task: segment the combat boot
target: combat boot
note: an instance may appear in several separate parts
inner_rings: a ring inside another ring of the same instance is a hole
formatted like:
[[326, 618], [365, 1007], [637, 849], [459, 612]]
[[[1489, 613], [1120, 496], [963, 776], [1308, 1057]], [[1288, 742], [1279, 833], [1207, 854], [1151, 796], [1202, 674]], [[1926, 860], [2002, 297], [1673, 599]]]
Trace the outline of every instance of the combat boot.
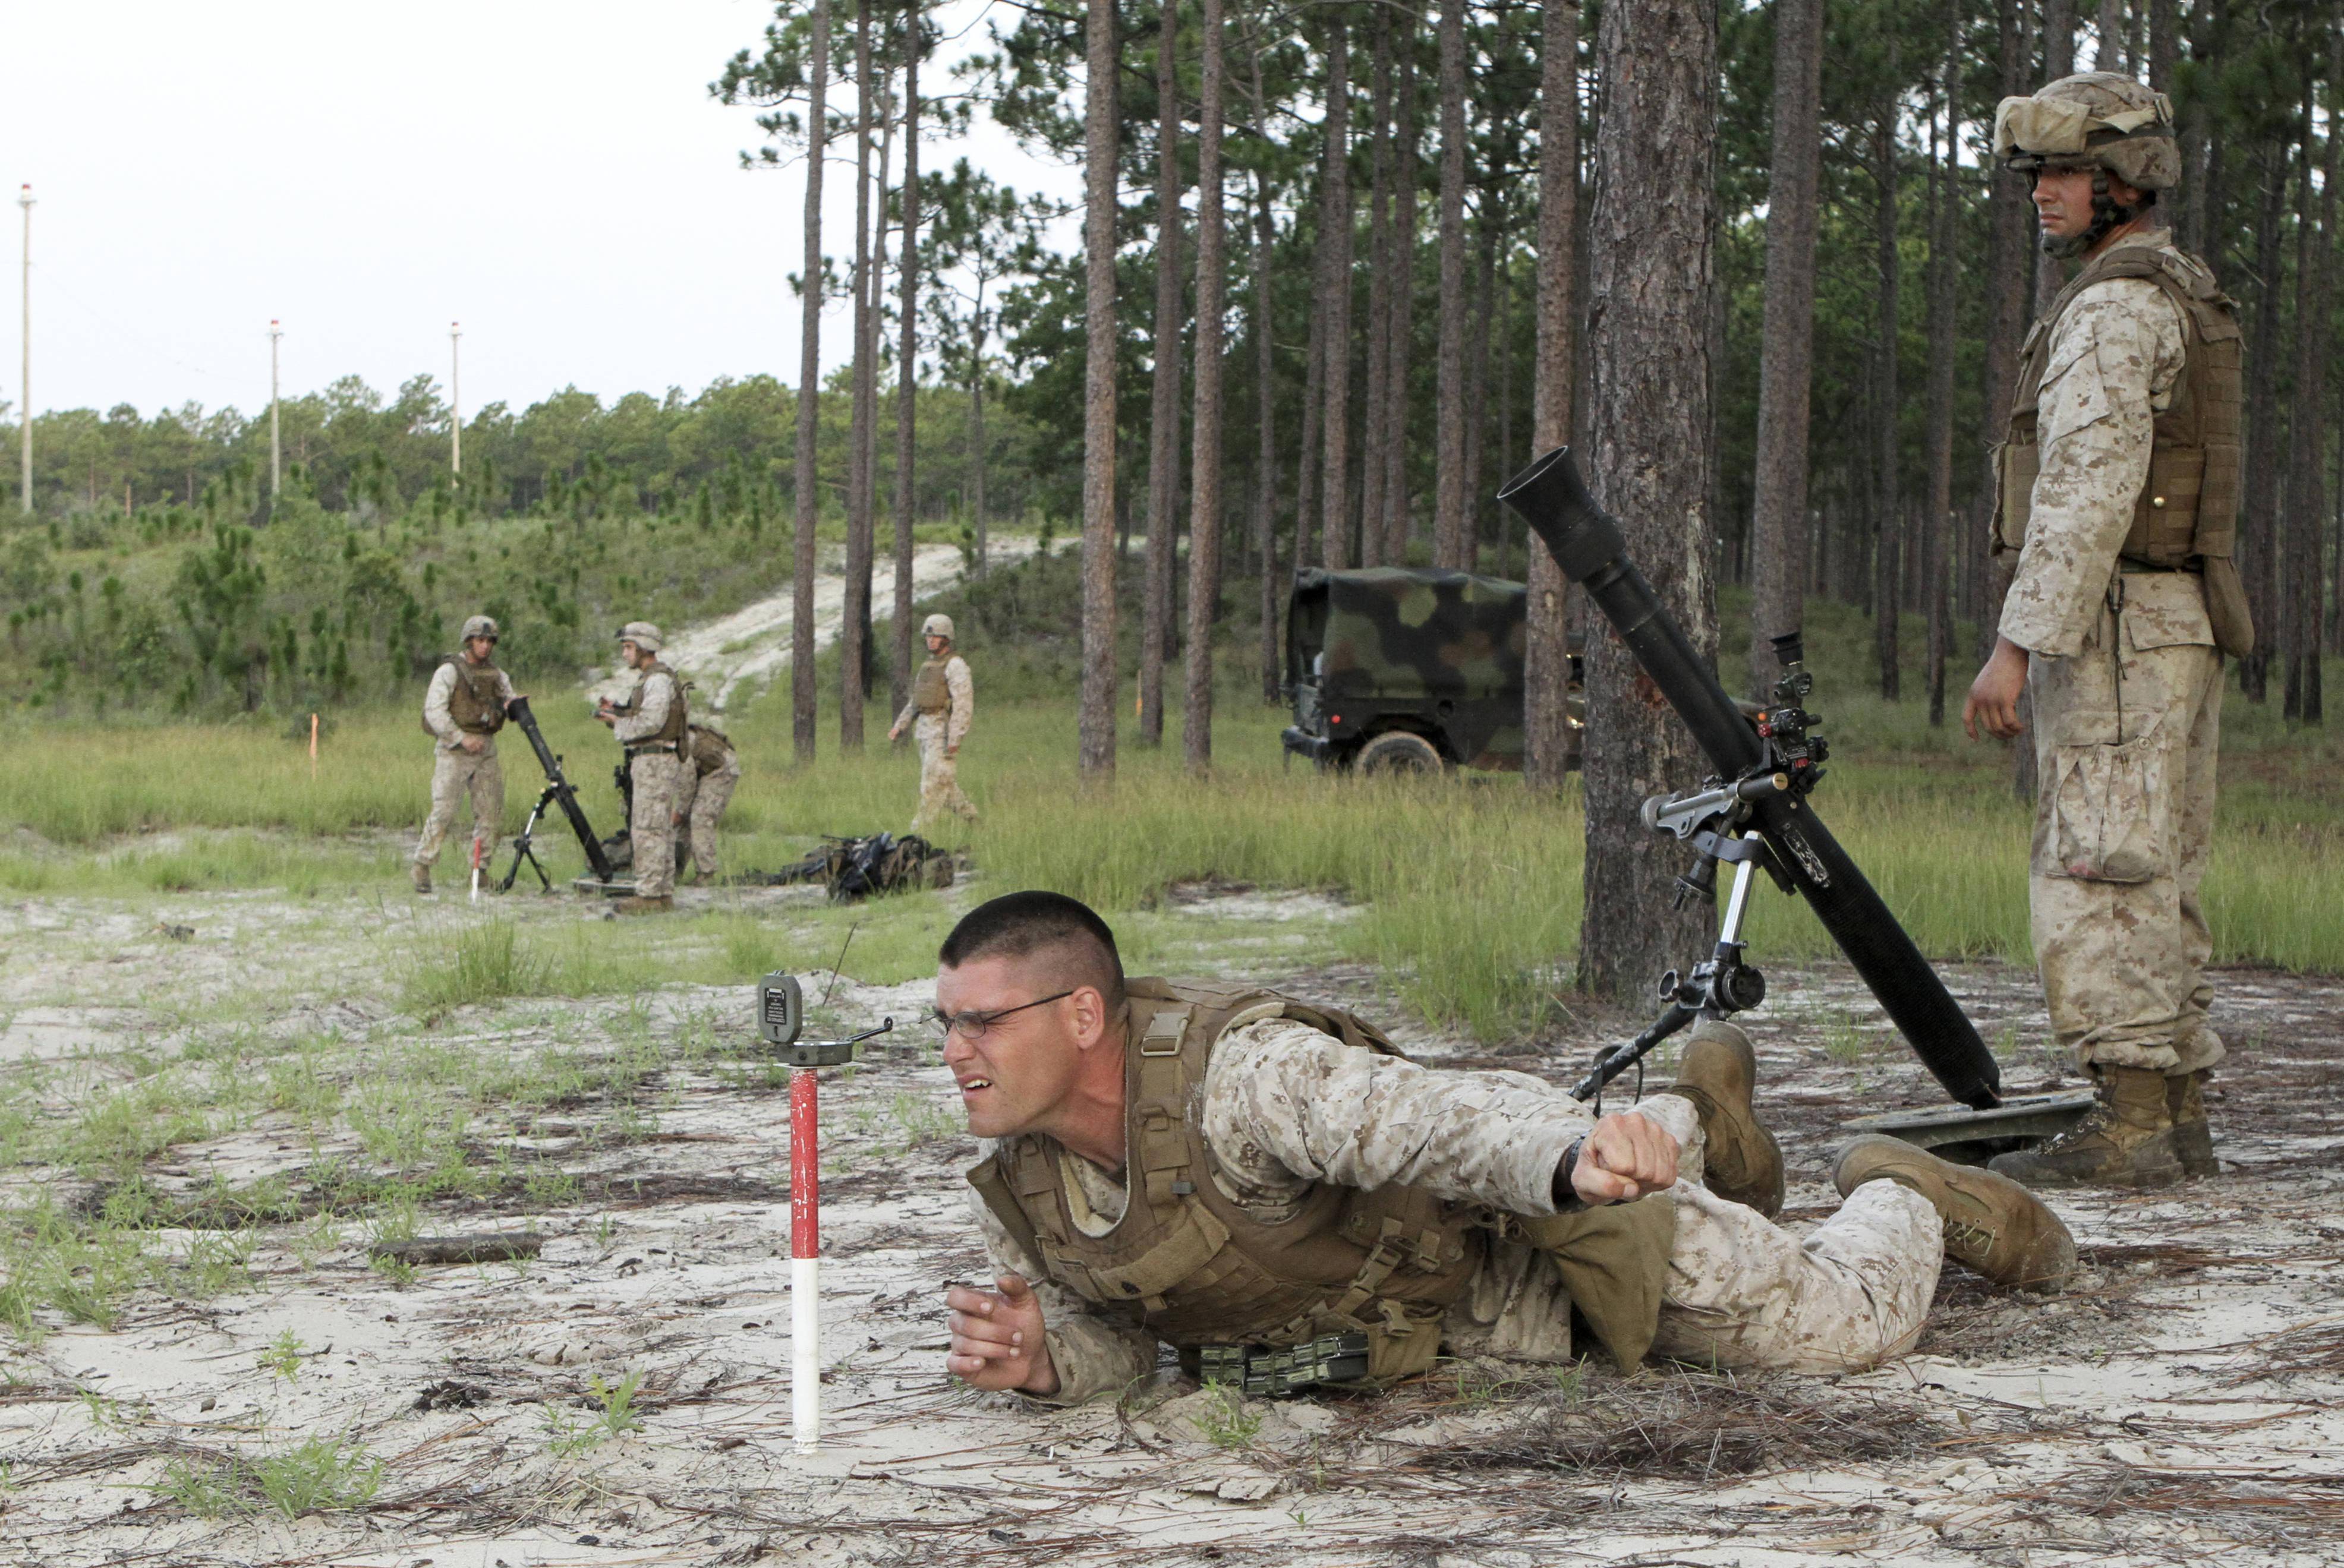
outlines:
[[2201, 1069], [2195, 1072], [2167, 1077], [2166, 1087], [2168, 1116], [2173, 1125], [2173, 1145], [2185, 1176], [2194, 1179], [2218, 1175], [2218, 1163], [2215, 1155], [2201, 1090], [2208, 1073]]
[[1844, 1198], [1868, 1181], [1891, 1180], [1928, 1200], [1943, 1221], [1943, 1243], [1945, 1253], [2001, 1287], [2048, 1292], [2058, 1289], [2072, 1273], [2077, 1259], [2074, 1239], [2064, 1224], [2042, 1201], [2014, 1181], [1987, 1171], [1954, 1164], [1899, 1140], [1877, 1134], [1860, 1137], [1840, 1152], [1833, 1180]]
[[1659, 1092], [1684, 1097], [1696, 1108], [1703, 1139], [1703, 1181], [1712, 1192], [1772, 1218], [1781, 1211], [1786, 1192], [1783, 1160], [1776, 1139], [1756, 1121], [1752, 1102], [1756, 1068], [1753, 1050], [1745, 1032], [1736, 1025], [1718, 1020], [1703, 1020], [1690, 1030], [1675, 1082]]
[[1995, 1156], [1989, 1169], [2036, 1189], [2094, 1186], [2157, 1189], [2180, 1181], [2184, 1171], [2177, 1148], [2165, 1074], [2154, 1070], [2112, 1066], [2095, 1066], [2098, 1103], [2072, 1129], [2034, 1148]]
[[411, 881], [415, 891], [419, 894], [430, 894], [433, 890], [430, 866], [419, 861], [410, 862]]
[[672, 896], [660, 895], [652, 897], [630, 896], [620, 899], [614, 906], [614, 912], [621, 916], [628, 916], [672, 912], [673, 909]]

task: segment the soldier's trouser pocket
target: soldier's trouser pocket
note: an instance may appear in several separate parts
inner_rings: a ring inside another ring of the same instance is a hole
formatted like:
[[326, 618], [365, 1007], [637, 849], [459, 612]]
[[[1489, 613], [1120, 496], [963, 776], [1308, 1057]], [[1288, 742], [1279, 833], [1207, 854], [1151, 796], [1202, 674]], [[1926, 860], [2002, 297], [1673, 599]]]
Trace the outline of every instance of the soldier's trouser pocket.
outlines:
[[2123, 743], [2062, 745], [2050, 748], [2052, 778], [2044, 782], [2050, 803], [2045, 847], [2051, 863], [2037, 869], [2048, 875], [2127, 884], [2147, 881], [2170, 869], [2171, 851], [2163, 808], [2169, 792], [2169, 752], [2157, 729], [2148, 734]]

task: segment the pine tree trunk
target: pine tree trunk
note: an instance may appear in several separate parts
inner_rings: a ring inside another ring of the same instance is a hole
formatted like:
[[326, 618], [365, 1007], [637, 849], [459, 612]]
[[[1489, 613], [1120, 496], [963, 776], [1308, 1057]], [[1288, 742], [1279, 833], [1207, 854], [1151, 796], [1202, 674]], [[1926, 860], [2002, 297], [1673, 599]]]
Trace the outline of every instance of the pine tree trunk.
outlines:
[[1083, 672], [1078, 724], [1078, 756], [1081, 773], [1096, 779], [1112, 774], [1116, 759], [1116, 343], [1115, 266], [1119, 141], [1115, 86], [1118, 47], [1115, 0], [1089, 0], [1086, 29], [1086, 374], [1082, 643]]
[[1490, 487], [1485, 484], [1490, 430], [1489, 397], [1494, 368], [1492, 358], [1492, 325], [1496, 304], [1496, 256], [1504, 219], [1502, 196], [1495, 185], [1483, 188], [1483, 222], [1475, 276], [1468, 357], [1477, 372], [1467, 381], [1465, 404], [1466, 438], [1463, 475], [1466, 503], [1462, 532], [1454, 565], [1464, 571], [1478, 570], [1484, 509]]
[[2126, 33], [2124, 0], [2099, 0], [2096, 31], [2095, 70], [2123, 75], [2126, 69], [2121, 52]]
[[856, 237], [852, 285], [854, 344], [849, 441], [848, 523], [840, 648], [840, 742], [843, 750], [858, 750], [863, 744], [865, 645], [874, 529], [873, 473], [865, 459], [871, 438], [869, 418], [875, 403], [871, 395], [875, 376], [875, 332], [874, 328], [872, 160], [874, 112], [881, 90], [874, 75], [871, 35], [873, 6], [858, 6], [855, 43], [856, 110]]
[[1183, 290], [1179, 263], [1181, 226], [1178, 141], [1180, 124], [1177, 72], [1177, 9], [1172, 0], [1165, 0], [1157, 41], [1157, 287], [1151, 394], [1146, 568], [1139, 677], [1139, 744], [1156, 747], [1162, 740], [1165, 668], [1170, 647], [1181, 420], [1180, 410]]
[[[1320, 467], [1320, 434], [1324, 412], [1323, 374], [1326, 353], [1326, 311], [1313, 307], [1306, 339], [1305, 379], [1297, 475], [1292, 561], [1298, 569], [1314, 557], [1312, 527], [1318, 515], [1317, 501]], [[1315, 246], [1312, 301], [1324, 300], [1329, 286], [1329, 267], [1327, 246]]]
[[[1630, 553], [1703, 657], [1715, 654], [1714, 585], [1709, 575], [1708, 316], [1712, 272], [1713, 146], [1718, 115], [1716, 12], [1711, 0], [1646, 0], [1601, 10], [1596, 66], [1606, 95], [1597, 129], [1589, 298], [1591, 395], [1586, 474], [1601, 502], [1622, 521]], [[1636, 696], [1637, 669], [1623, 643], [1611, 635], [1591, 635], [1588, 644], [1584, 893], [1579, 975], [1582, 988], [1642, 1005], [1662, 969], [1682, 966], [1705, 946], [1713, 911], [1702, 906], [1672, 910], [1673, 882], [1683, 863], [1682, 848], [1643, 829], [1637, 812], [1645, 797], [1696, 784], [1708, 767], [1674, 716]]]
[[[1532, 445], [1539, 453], [1570, 443], [1573, 424], [1575, 241], [1578, 226], [1578, 10], [1575, 1], [1553, 0], [1542, 14], [1536, 346]], [[1543, 541], [1533, 537], [1528, 545], [1525, 687], [1525, 779], [1533, 789], [1556, 789], [1563, 785], [1571, 746], [1567, 716], [1569, 669], [1566, 580]]]
[[1777, 666], [1770, 638], [1802, 629], [1808, 553], [1808, 474], [1820, 158], [1820, 83], [1824, 0], [1775, 0], [1774, 112], [1769, 180], [1766, 254], [1750, 577], [1753, 592], [1748, 661], [1754, 699], [1763, 699], [1771, 689]]
[[2239, 662], [2243, 695], [2258, 704], [2266, 699], [2268, 666], [2277, 646], [2278, 567], [2284, 538], [2278, 515], [2279, 424], [2278, 389], [2282, 276], [2281, 232], [2285, 211], [2288, 156], [2285, 142], [2274, 141], [2264, 148], [2261, 193], [2255, 227], [2257, 291], [2252, 345], [2248, 357], [2242, 507], [2238, 542], [2256, 634], [2256, 650]]
[[1460, 568], [1465, 558], [1468, 505], [1465, 359], [1468, 309], [1464, 218], [1467, 150], [1465, 123], [1465, 0], [1444, 0], [1438, 32], [1441, 159], [1439, 225], [1439, 329], [1436, 427], [1435, 565], [1450, 568]]
[[[2027, 241], [2030, 209], [2026, 180], [1998, 165], [1989, 165], [1986, 174], [1989, 210], [1986, 271], [1987, 317], [1985, 348], [1985, 393], [1978, 450], [1990, 450], [2005, 435], [2016, 377], [2018, 348], [2027, 317], [2028, 281], [2032, 274]], [[1988, 537], [1995, 498], [1992, 483], [1980, 485], [1966, 535], [1959, 548], [1965, 582], [1974, 586], [1964, 595], [1964, 613], [1976, 618], [1975, 658], [1982, 663], [1991, 654], [2008, 580], [2006, 569], [1990, 558]], [[2024, 91], [2029, 56], [2021, 25], [2020, 0], [2001, 0], [1997, 6], [1997, 38], [2001, 95], [2016, 95]]]
[[1226, 280], [1225, 230], [1221, 161], [1223, 95], [1223, 0], [1202, 0], [1194, 394], [1189, 571], [1183, 757], [1190, 771], [1201, 774], [1210, 768], [1213, 703], [1213, 631], [1220, 588], [1223, 313]]
[[[2301, 174], [2299, 186], [2296, 355], [2288, 515], [2288, 613], [2283, 619], [2286, 715], [2306, 724], [2321, 724], [2325, 715], [2321, 686], [2323, 547], [2326, 508], [2324, 477], [2329, 323], [2333, 296], [2335, 183], [2338, 176], [2337, 126], [2329, 120], [2325, 196], [2316, 210], [2312, 192], [2314, 95], [2307, 75]], [[2331, 58], [2344, 58], [2342, 44]]]
[[984, 333], [980, 330], [975, 338], [975, 347], [969, 387], [972, 497], [975, 575], [981, 578], [986, 574], [988, 562], [987, 443], [985, 422]]
[[1349, 15], [1338, 8], [1329, 25], [1324, 205], [1319, 240], [1327, 259], [1329, 286], [1321, 297], [1319, 313], [1327, 318], [1321, 369], [1324, 386], [1322, 426], [1321, 527], [1322, 560], [1328, 568], [1338, 569], [1350, 566], [1349, 443], [1353, 207], [1349, 177], [1348, 45]]
[[1369, 101], [1370, 183], [1366, 365], [1361, 444], [1360, 565], [1369, 568], [1384, 564], [1385, 485], [1390, 335], [1391, 283], [1394, 267], [1391, 225], [1392, 170], [1390, 124], [1392, 70], [1391, 13], [1379, 6], [1375, 15]]
[[[1256, 490], [1257, 546], [1259, 553], [1259, 619], [1262, 697], [1265, 704], [1277, 704], [1282, 682], [1278, 630], [1279, 583], [1276, 508], [1278, 463], [1275, 438], [1276, 381], [1274, 297], [1271, 284], [1275, 226], [1267, 176], [1258, 169], [1253, 174], [1255, 202], [1255, 258], [1250, 329], [1255, 341], [1257, 418]], [[1256, 104], [1260, 104], [1258, 51], [1254, 54]]]
[[1955, 371], [1957, 357], [1955, 297], [1960, 119], [1959, 81], [1963, 0], [1948, 0], [1946, 48], [1940, 82], [1945, 123], [1942, 142], [1933, 119], [1927, 313], [1930, 356], [1927, 383], [1927, 492], [1918, 540], [1922, 557], [1919, 588], [1927, 627], [1925, 678], [1930, 726], [1944, 724], [1947, 663], [1952, 632], [1946, 541], [1953, 531], [1952, 502]]
[[[1895, 701], [1901, 692], [1897, 634], [1900, 602], [1900, 548], [1904, 524], [1900, 464], [1898, 414], [1900, 404], [1898, 347], [1900, 259], [1897, 243], [1898, 150], [1895, 133], [1895, 100], [1883, 106], [1872, 136], [1877, 189], [1876, 232], [1878, 314], [1874, 407], [1877, 462], [1872, 611], [1881, 696]], [[1893, 76], [1896, 41], [1892, 35], [1890, 53]]]
[[1408, 559], [1409, 511], [1407, 490], [1407, 457], [1410, 434], [1409, 385], [1413, 328], [1413, 294], [1420, 141], [1416, 106], [1416, 19], [1413, 12], [1400, 11], [1395, 25], [1407, 29], [1400, 39], [1391, 256], [1390, 304], [1385, 420], [1383, 557], [1389, 564], [1404, 565]]
[[890, 714], [901, 712], [908, 699], [914, 636], [914, 526], [915, 485], [916, 369], [919, 270], [917, 246], [920, 222], [918, 160], [917, 156], [919, 110], [917, 71], [924, 24], [923, 7], [915, 2], [906, 9], [904, 126], [904, 156], [902, 192], [902, 244], [894, 534], [893, 631], [894, 646], [890, 687]]
[[792, 670], [793, 754], [798, 764], [811, 763], [815, 755], [817, 736], [814, 583], [818, 567], [816, 548], [820, 495], [816, 468], [820, 393], [819, 335], [824, 288], [821, 246], [822, 191], [826, 144], [826, 98], [829, 69], [830, 0], [814, 0], [811, 49], [806, 181], [803, 223], [804, 233], [801, 358], [795, 434], [793, 491]]
[[[2074, 0], [2042, 0], [2040, 14], [2043, 69], [2039, 80], [2021, 89], [2026, 92], [2075, 72], [2075, 21]], [[2046, 307], [2064, 284], [2064, 264], [2046, 253], [2037, 251], [2035, 298]]]

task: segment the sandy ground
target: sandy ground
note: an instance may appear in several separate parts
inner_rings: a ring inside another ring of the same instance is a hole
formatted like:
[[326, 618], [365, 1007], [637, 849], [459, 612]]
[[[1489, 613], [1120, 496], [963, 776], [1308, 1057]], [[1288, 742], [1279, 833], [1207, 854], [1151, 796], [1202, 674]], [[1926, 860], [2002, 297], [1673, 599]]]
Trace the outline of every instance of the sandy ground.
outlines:
[[[826, 1437], [812, 1457], [790, 1444], [785, 1097], [752, 1060], [747, 988], [666, 985], [593, 1001], [509, 1000], [425, 1020], [399, 1010], [399, 963], [484, 913], [404, 900], [250, 895], [124, 903], [58, 898], [0, 908], [0, 1066], [49, 1063], [59, 1096], [209, 1049], [327, 1037], [379, 1065], [429, 1049], [496, 1056], [552, 1041], [588, 1054], [646, 1039], [662, 1050], [652, 1117], [621, 1119], [593, 1100], [471, 1125], [470, 1147], [568, 1180], [562, 1201], [531, 1201], [520, 1189], [426, 1204], [425, 1233], [538, 1232], [535, 1262], [420, 1268], [404, 1283], [371, 1267], [358, 1219], [322, 1241], [298, 1218], [260, 1229], [246, 1287], [191, 1299], [138, 1291], [110, 1332], [47, 1313], [37, 1342], [0, 1341], [0, 1559], [11, 1563], [362, 1563], [430, 1568], [567, 1563], [1277, 1563], [1303, 1564], [1804, 1563], [1828, 1559], [2008, 1564], [2344, 1561], [2344, 982], [2227, 970], [2216, 1017], [2234, 1051], [2213, 1101], [2223, 1174], [2170, 1194], [2060, 1199], [2088, 1265], [2072, 1291], [2048, 1302], [2002, 1297], [1950, 1265], [1920, 1352], [1868, 1376], [1811, 1380], [1464, 1366], [1385, 1396], [1229, 1404], [1174, 1378], [1122, 1405], [1054, 1412], [960, 1389], [941, 1375], [941, 1289], [982, 1270], [957, 1174], [972, 1156], [935, 1051], [900, 1034], [824, 1081]], [[1761, 1107], [1793, 1155], [1792, 1225], [1828, 1213], [1832, 1129], [1847, 1117], [1937, 1099], [1843, 968], [1782, 972], [1753, 1029], [1764, 1059]], [[1310, 896], [1207, 887], [1168, 900], [1165, 911], [1219, 970], [1393, 1017], [1373, 973], [1313, 960], [1335, 907]], [[369, 1503], [289, 1519], [265, 1510], [204, 1519], [157, 1491], [173, 1470], [276, 1452], [317, 1433], [344, 1433], [384, 1463]], [[314, 1144], [286, 1113], [265, 1110], [151, 1157], [146, 1178], [167, 1194], [279, 1174], [298, 1195], [349, 1145]], [[2029, 974], [1984, 964], [1948, 975], [1990, 1039], [2015, 1025], [2008, 1088], [2056, 1082]], [[1404, 1029], [1425, 1057], [1572, 1077], [1603, 1031], [1592, 1023], [1500, 1059]], [[918, 1010], [927, 987], [844, 982], [825, 1017], [856, 1026]], [[683, 890], [685, 909], [753, 911], [782, 932], [808, 917], [802, 893]], [[574, 1439], [605, 1386], [638, 1372], [640, 1427], [591, 1446]], [[506, 900], [497, 913], [549, 938], [590, 911], [561, 898]], [[14, 1171], [12, 1199], [36, 1181], [69, 1207], [104, 1195], [66, 1171]], [[644, 937], [647, 967], [702, 928], [680, 919]], [[300, 1350], [290, 1378], [261, 1359], [288, 1331]]]
[[[723, 713], [736, 696], [751, 696], [791, 664], [793, 597], [786, 588], [782, 593], [754, 602], [728, 616], [675, 635], [662, 653], [665, 662], [693, 678], [712, 711]], [[914, 600], [925, 601], [957, 583], [965, 568], [958, 546], [932, 545], [917, 548], [914, 557]], [[845, 578], [843, 559], [829, 561], [814, 586], [817, 651], [835, 640], [843, 622]], [[1007, 566], [1033, 552], [1034, 539], [996, 534], [988, 540], [989, 563]], [[590, 688], [589, 697], [622, 697], [632, 686], [632, 677], [618, 670]], [[883, 558], [874, 585], [874, 610], [892, 604], [893, 566]]]

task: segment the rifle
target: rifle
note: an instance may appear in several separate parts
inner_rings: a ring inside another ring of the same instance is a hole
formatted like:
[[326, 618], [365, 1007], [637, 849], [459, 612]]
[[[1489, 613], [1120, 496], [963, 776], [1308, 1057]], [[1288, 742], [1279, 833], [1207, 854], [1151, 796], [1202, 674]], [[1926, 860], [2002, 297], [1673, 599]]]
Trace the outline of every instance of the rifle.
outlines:
[[1763, 1000], [1763, 978], [1741, 961], [1740, 929], [1756, 868], [1806, 900], [1917, 1054], [1954, 1099], [1980, 1111], [2000, 1104], [1998, 1067], [1970, 1020], [1808, 801], [1827, 749], [1803, 702], [1812, 686], [1796, 633], [1773, 638], [1783, 671], [1774, 689], [1775, 707], [1747, 718], [1733, 701], [1628, 556], [1620, 524], [1590, 498], [1566, 447], [1537, 457], [1498, 493], [1542, 539], [1566, 577], [1582, 585], [1717, 770], [1701, 791], [1644, 802], [1645, 825], [1693, 843], [1697, 864], [1678, 881], [1678, 900], [1713, 895], [1717, 863], [1734, 863], [1735, 879], [1716, 950], [1683, 981], [1673, 970], [1662, 981], [1667, 1010], [1642, 1035], [1606, 1054], [1572, 1093], [1583, 1101], [1660, 1041], [1699, 1017], [1723, 1017]]
[[615, 879], [612, 867], [576, 798], [575, 789], [563, 772], [561, 758], [551, 751], [533, 717], [527, 697], [517, 697], [506, 705], [507, 715], [527, 737], [549, 781], [532, 809], [521, 833], [513, 841], [514, 858], [499, 886], [500, 891], [510, 891], [525, 859], [550, 892], [551, 881], [533, 849], [534, 833], [548, 805], [558, 803], [578, 839], [596, 879], [608, 884]]

